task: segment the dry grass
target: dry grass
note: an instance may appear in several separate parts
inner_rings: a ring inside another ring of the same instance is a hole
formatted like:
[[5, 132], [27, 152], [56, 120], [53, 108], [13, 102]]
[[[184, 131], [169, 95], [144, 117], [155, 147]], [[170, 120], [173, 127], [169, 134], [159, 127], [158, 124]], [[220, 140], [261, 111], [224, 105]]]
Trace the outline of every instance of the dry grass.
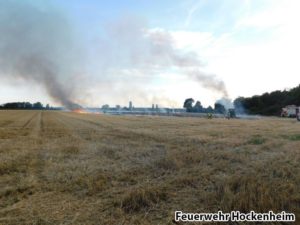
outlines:
[[124, 224], [173, 224], [174, 210], [196, 212], [216, 212], [220, 210], [227, 212], [233, 210], [265, 212], [271, 210], [279, 213], [283, 210], [295, 213], [300, 219], [300, 123], [290, 119], [233, 120], [215, 119], [211, 120], [196, 118], [117, 116], [93, 115], [58, 112], [19, 111], [0, 111], [0, 224]]
[[127, 192], [125, 192], [125, 196], [121, 198], [120, 204], [121, 202], [120, 207], [127, 213], [139, 212], [145, 209], [149, 210], [150, 207], [154, 207], [157, 204], [167, 199], [167, 193], [166, 191], [155, 188], [151, 188], [151, 189], [147, 187], [146, 189], [142, 188], [138, 189], [134, 189]]

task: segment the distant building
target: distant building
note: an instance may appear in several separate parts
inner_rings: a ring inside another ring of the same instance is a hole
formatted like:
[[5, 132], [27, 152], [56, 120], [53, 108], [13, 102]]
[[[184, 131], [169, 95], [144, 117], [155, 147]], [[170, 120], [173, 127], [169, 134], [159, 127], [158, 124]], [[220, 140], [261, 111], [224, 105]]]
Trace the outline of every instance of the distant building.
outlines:
[[133, 108], [133, 106], [132, 101], [129, 101], [129, 110], [132, 110]]

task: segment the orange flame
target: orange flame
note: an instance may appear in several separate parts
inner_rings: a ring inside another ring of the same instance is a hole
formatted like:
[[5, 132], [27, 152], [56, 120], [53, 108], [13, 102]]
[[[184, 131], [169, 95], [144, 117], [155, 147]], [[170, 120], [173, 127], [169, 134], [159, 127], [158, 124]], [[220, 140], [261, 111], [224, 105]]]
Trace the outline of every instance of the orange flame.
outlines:
[[72, 110], [72, 112], [77, 113], [83, 114], [87, 114], [88, 112], [83, 109], [76, 109]]

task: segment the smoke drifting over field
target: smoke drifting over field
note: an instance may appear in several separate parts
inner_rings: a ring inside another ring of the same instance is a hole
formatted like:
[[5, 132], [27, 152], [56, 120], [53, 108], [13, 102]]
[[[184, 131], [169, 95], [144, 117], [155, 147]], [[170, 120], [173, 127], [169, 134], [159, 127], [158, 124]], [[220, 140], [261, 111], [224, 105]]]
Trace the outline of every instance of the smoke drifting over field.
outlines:
[[232, 103], [231, 99], [225, 97], [223, 98], [222, 98], [216, 101], [216, 103], [218, 103], [224, 106], [226, 110], [231, 109], [229, 108], [234, 108], [233, 101]]
[[0, 74], [6, 78], [10, 79], [21, 78], [28, 81], [28, 86], [33, 81], [43, 85], [50, 96], [56, 101], [69, 108], [73, 108], [76, 104], [72, 100], [73, 88], [70, 82], [63, 84], [67, 78], [66, 74], [74, 72], [72, 69], [73, 61], [72, 63], [73, 52], [71, 52], [72, 46], [72, 33], [67, 20], [61, 12], [51, 7], [43, 8], [35, 6], [28, 1], [6, 0], [8, 1], [0, 0]]
[[[93, 52], [90, 56], [89, 75], [85, 75], [86, 84], [77, 80], [76, 77], [86, 65], [82, 65], [85, 57], [78, 52], [80, 40], [88, 40], [74, 34], [72, 28], [75, 24], [67, 18], [63, 11], [47, 3], [38, 4], [34, 1], [0, 0], [0, 78], [11, 79], [22, 78], [29, 86], [33, 81], [43, 86], [49, 95], [57, 102], [68, 108], [78, 107], [77, 103], [93, 89], [110, 89], [105, 95], [118, 99], [122, 98], [135, 101], [134, 98], [149, 99], [149, 92], [144, 86], [156, 78], [150, 75], [172, 71], [187, 79], [193, 80], [215, 93], [224, 97], [228, 96], [225, 84], [214, 75], [206, 73], [202, 70], [202, 64], [197, 54], [191, 51], [184, 51], [176, 47], [171, 33], [161, 29], [149, 29], [145, 22], [136, 17], [125, 18], [102, 27], [99, 24], [99, 32], [95, 34], [97, 41], [83, 44], [88, 48], [84, 52]], [[114, 88], [120, 77], [112, 76], [112, 70], [116, 74], [124, 74], [129, 82], [121, 83], [121, 89], [126, 91], [126, 95], [118, 93], [118, 88]], [[163, 96], [161, 102], [173, 101], [172, 96]], [[156, 103], [160, 103], [158, 95], [162, 97], [162, 93], [157, 93], [150, 98], [156, 99]], [[134, 73], [139, 74], [139, 80], [129, 75]], [[97, 49], [97, 53], [90, 49]]]
[[191, 79], [197, 82], [205, 88], [210, 90], [215, 93], [219, 94], [223, 97], [228, 97], [228, 93], [225, 84], [222, 80], [218, 79], [216, 75], [207, 73], [203, 71], [203, 64], [199, 59], [199, 57], [196, 52], [190, 51], [184, 51], [175, 47], [175, 43], [171, 33], [165, 30], [159, 29], [148, 29], [145, 23], [141, 22], [136, 18], [123, 18], [122, 21], [118, 21], [110, 24], [107, 30], [107, 39], [102, 40], [102, 51], [108, 52], [108, 55], [105, 55], [104, 65], [110, 65], [115, 62], [119, 62], [120, 67], [126, 67], [138, 69], [147, 74], [158, 72], [166, 71], [173, 68], [177, 69], [180, 74], [188, 79]]
[[216, 77], [217, 76], [213, 74], [209, 74], [199, 70], [191, 70], [193, 71], [188, 71], [188, 75], [192, 78], [201, 83], [204, 87], [209, 89], [213, 91], [219, 93], [217, 92], [221, 93], [224, 98], [228, 98], [228, 94], [224, 81], [221, 80]]
[[220, 80], [213, 74], [209, 74], [205, 72], [200, 70], [202, 66], [202, 62], [198, 59], [198, 55], [194, 52], [186, 52], [179, 50], [174, 47], [173, 39], [171, 35], [166, 31], [151, 31], [149, 37], [152, 43], [150, 51], [155, 54], [153, 54], [153, 60], [158, 57], [162, 57], [161, 62], [167, 61], [172, 65], [170, 66], [175, 66], [181, 69], [183, 74], [193, 79], [198, 82], [204, 87], [213, 91], [214, 92], [221, 93], [223, 97], [228, 97], [228, 95], [225, 84], [222, 80]]

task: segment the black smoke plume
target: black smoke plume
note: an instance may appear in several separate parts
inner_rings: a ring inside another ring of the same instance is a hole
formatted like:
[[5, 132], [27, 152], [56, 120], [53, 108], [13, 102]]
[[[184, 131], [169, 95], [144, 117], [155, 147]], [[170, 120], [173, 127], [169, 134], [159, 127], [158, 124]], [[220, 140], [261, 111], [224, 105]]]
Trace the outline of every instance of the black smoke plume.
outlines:
[[0, 77], [10, 79], [21, 78], [29, 82], [35, 82], [41, 84], [52, 98], [57, 102], [70, 109], [79, 106], [72, 101], [73, 88], [72, 83], [68, 80], [70, 75], [74, 72], [72, 68], [73, 61], [72, 31], [67, 19], [61, 11], [51, 6], [44, 7], [35, 5], [34, 1], [22, 0], [23, 1], [13, 0], [0, 0]]

